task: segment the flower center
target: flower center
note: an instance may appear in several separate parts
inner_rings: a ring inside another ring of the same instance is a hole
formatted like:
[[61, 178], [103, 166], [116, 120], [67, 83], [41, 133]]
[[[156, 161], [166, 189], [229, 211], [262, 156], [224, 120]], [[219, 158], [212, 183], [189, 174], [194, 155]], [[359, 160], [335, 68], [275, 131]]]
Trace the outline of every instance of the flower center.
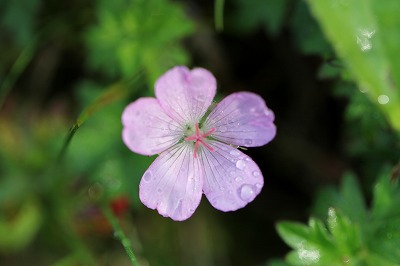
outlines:
[[195, 126], [195, 132], [194, 134], [189, 136], [184, 139], [186, 141], [193, 141], [195, 142], [194, 153], [194, 158], [197, 158], [197, 152], [200, 145], [200, 144], [207, 148], [208, 150], [213, 151], [214, 151], [214, 148], [212, 147], [204, 141], [205, 138], [209, 136], [217, 130], [215, 128], [211, 128], [208, 132], [204, 133], [203, 133], [200, 131], [198, 123], [196, 123]]

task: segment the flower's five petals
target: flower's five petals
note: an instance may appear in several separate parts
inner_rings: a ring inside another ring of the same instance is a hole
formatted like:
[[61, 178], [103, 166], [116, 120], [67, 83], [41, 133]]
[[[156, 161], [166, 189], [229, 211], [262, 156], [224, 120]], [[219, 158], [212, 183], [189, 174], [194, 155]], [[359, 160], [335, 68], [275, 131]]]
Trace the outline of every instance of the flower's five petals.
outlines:
[[214, 153], [206, 149], [201, 149], [200, 155], [203, 166], [205, 178], [203, 188], [204, 193], [212, 205], [217, 209], [224, 211], [233, 211], [243, 207], [253, 200], [260, 192], [264, 183], [262, 174], [256, 163], [252, 159], [233, 147], [216, 141], [209, 141], [209, 145], [214, 148]]
[[152, 209], [157, 209], [160, 214], [166, 217], [169, 217], [177, 221], [181, 221], [190, 217], [198, 206], [201, 199], [203, 182], [202, 171], [198, 160], [194, 158], [192, 145], [187, 143], [182, 143], [176, 145], [160, 154], [160, 155], [152, 164], [144, 174], [140, 182], [139, 195], [142, 202], [148, 207]]
[[214, 97], [216, 92], [216, 81], [213, 75], [207, 70], [200, 68], [196, 68], [191, 71], [185, 67], [179, 66], [168, 71], [158, 79], [155, 85], [155, 94], [165, 112], [170, 116], [181, 124], [198, 122], [206, 112]]
[[176, 143], [183, 136], [184, 130], [179, 124], [166, 115], [155, 98], [140, 98], [126, 107], [122, 115], [123, 130], [122, 135], [123, 140], [129, 149], [137, 153], [145, 155], [153, 155], [162, 152]]
[[264, 145], [273, 139], [276, 133], [276, 128], [273, 122], [274, 120], [274, 115], [272, 111], [268, 109], [263, 99], [259, 96], [253, 93], [247, 92], [238, 92], [230, 95], [223, 99], [210, 114], [207, 118], [205, 124], [206, 130], [209, 128], [216, 128], [216, 130], [212, 137], [223, 142], [239, 146], [250, 147], [260, 146]]

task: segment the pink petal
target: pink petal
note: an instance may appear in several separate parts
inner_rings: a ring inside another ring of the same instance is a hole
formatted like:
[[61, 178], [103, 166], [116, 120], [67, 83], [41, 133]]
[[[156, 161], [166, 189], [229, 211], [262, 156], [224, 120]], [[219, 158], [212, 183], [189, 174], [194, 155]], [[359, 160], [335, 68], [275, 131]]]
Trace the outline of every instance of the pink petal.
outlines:
[[175, 121], [165, 114], [157, 100], [154, 98], [140, 98], [127, 106], [122, 115], [122, 120], [123, 126], [122, 139], [128, 148], [137, 153], [145, 155], [153, 155], [162, 152], [176, 143], [183, 137], [184, 129]]
[[222, 100], [210, 114], [207, 118], [204, 127], [206, 131], [212, 128], [216, 128], [216, 130], [212, 137], [229, 144], [247, 147], [254, 147], [264, 145], [273, 139], [276, 133], [276, 128], [273, 122], [274, 120], [274, 115], [272, 111], [268, 109], [263, 99], [259, 96], [253, 93], [247, 92], [240, 92], [238, 93], [233, 93]]
[[206, 112], [214, 97], [216, 92], [216, 81], [213, 75], [207, 70], [200, 68], [196, 68], [190, 71], [187, 67], [178, 66], [168, 71], [158, 79], [155, 85], [155, 94], [165, 112], [181, 124], [192, 123], [198, 122]]
[[224, 211], [233, 211], [243, 207], [253, 200], [260, 192], [264, 182], [262, 173], [256, 163], [250, 158], [234, 147], [215, 141], [207, 142], [216, 150], [212, 151], [205, 149], [201, 149], [200, 154], [200, 159], [203, 165], [205, 177], [203, 188], [204, 193], [212, 205], [217, 209]]
[[148, 207], [152, 209], [157, 209], [160, 214], [178, 221], [184, 220], [190, 217], [199, 204], [202, 196], [202, 183], [203, 185], [202, 171], [200, 167], [199, 160], [195, 159], [193, 155], [193, 146], [185, 142], [176, 145], [163, 153], [156, 159], [144, 174], [140, 183], [139, 195], [142, 202]]

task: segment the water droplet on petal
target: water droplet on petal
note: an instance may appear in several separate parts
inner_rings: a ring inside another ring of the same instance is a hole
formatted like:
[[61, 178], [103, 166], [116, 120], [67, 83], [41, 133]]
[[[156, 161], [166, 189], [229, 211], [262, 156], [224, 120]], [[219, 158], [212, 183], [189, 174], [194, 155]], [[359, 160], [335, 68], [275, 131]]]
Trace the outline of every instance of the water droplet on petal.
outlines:
[[218, 128], [218, 131], [222, 133], [226, 132], [227, 131], [227, 127], [223, 126], [222, 126]]
[[245, 139], [244, 142], [245, 145], [251, 145], [253, 142], [253, 140], [249, 139]]
[[147, 171], [143, 176], [144, 181], [149, 182], [150, 181], [152, 177], [152, 173], [149, 171]]
[[246, 185], [241, 186], [238, 191], [239, 195], [240, 198], [244, 201], [248, 202], [252, 201], [255, 197], [256, 195], [254, 191], [252, 186], [248, 184], [244, 184]]
[[162, 189], [160, 188], [158, 188], [157, 191], [158, 193], [162, 193]]
[[243, 170], [246, 166], [246, 165], [245, 161], [241, 160], [238, 160], [236, 163], [236, 167], [241, 170]]
[[194, 213], [195, 209], [189, 208], [189, 213]]
[[259, 190], [262, 188], [262, 184], [257, 183], [256, 185], [255, 183], [255, 187]]
[[200, 102], [201, 102], [205, 101], [205, 97], [206, 98], [204, 94], [199, 94], [195, 96], [195, 99]]
[[238, 182], [242, 181], [242, 177], [237, 177], [236, 176], [235, 181]]
[[254, 175], [256, 177], [260, 175], [260, 172], [258, 171], [253, 171], [252, 175], [253, 173], [253, 177]]
[[231, 176], [235, 176], [236, 173], [233, 171], [231, 171], [230, 174]]
[[230, 151], [230, 155], [231, 155], [235, 157], [239, 156], [240, 154], [240, 152], [236, 150], [232, 150]]

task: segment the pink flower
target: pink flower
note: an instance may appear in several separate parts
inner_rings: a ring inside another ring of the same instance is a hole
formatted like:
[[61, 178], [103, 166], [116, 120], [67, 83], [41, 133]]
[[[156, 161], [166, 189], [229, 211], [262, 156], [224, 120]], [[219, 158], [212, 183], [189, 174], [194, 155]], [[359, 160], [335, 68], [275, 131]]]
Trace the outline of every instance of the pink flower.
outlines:
[[208, 114], [208, 110], [216, 93], [216, 80], [210, 72], [201, 68], [189, 69], [179, 65], [168, 71], [158, 79], [155, 85], [156, 98], [146, 97], [140, 98], [126, 107], [122, 116], [123, 129], [122, 136], [124, 143], [134, 152], [145, 155], [160, 154], [141, 178], [139, 196], [144, 205], [152, 209], [157, 209], [160, 214], [178, 221], [184, 220], [190, 217], [198, 206], [203, 192], [215, 208], [222, 211], [233, 211], [243, 207], [259, 194], [263, 185], [263, 176], [258, 166], [253, 160], [237, 149], [238, 146], [253, 147], [264, 145], [273, 139], [276, 133], [273, 112], [268, 109], [263, 99], [254, 93], [246, 92], [233, 93], [225, 98]]

